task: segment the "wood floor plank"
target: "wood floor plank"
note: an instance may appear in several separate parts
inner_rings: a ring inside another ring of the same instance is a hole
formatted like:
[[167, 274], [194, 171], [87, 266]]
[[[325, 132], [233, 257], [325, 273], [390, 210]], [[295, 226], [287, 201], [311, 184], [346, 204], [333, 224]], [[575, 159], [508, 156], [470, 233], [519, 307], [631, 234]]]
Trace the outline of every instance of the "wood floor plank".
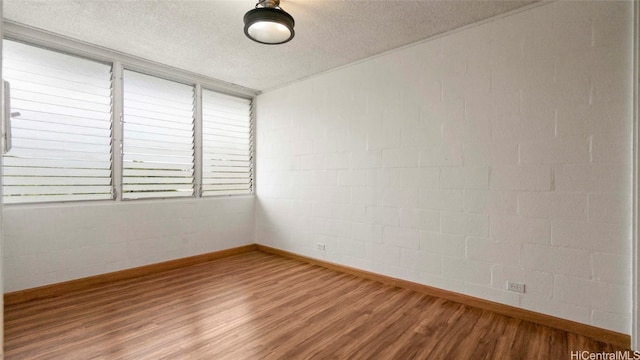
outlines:
[[179, 269], [114, 282], [52, 298], [46, 298], [5, 306], [5, 359], [12, 359], [241, 359], [570, 359], [570, 351], [612, 352], [628, 350], [585, 337], [409, 290], [403, 289], [271, 254], [253, 251]]

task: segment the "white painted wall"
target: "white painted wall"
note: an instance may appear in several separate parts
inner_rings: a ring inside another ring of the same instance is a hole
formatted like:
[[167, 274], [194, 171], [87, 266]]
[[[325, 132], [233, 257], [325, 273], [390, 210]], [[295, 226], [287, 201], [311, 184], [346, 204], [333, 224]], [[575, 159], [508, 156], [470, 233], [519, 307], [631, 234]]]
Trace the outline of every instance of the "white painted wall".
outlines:
[[[2, 202], [0, 199], [0, 294], [4, 293], [4, 276], [3, 267], [4, 269], [3, 258], [4, 239], [3, 230]], [[0, 114], [0, 121], [4, 121], [4, 89], [2, 73], [2, 43], [0, 40], [0, 85], [0, 104], [0, 110], [2, 110]], [[0, 297], [0, 310], [3, 310], [0, 314], [0, 359], [4, 358], [3, 352], [4, 348], [4, 297]], [[2, 19], [3, 9], [3, 0], [0, 0], [0, 19]], [[0, 149], [4, 148], [4, 136], [0, 135]], [[3, 39], [2, 21], [0, 21], [0, 39]], [[2, 159], [0, 156], [0, 177], [2, 174]], [[2, 196], [2, 188], [0, 187], [0, 196]], [[2, 182], [0, 178], [0, 185], [2, 185]]]
[[[256, 242], [293, 252], [630, 334], [631, 218], [632, 2], [554, 2], [390, 53], [260, 95], [257, 101], [257, 165]], [[505, 291], [507, 279], [526, 283], [526, 295]], [[326, 243], [326, 252], [315, 250], [315, 243]]]
[[76, 204], [5, 206], [4, 211], [4, 291], [8, 292], [90, 276], [245, 245], [253, 243], [254, 196], [212, 198], [175, 200], [104, 202]]

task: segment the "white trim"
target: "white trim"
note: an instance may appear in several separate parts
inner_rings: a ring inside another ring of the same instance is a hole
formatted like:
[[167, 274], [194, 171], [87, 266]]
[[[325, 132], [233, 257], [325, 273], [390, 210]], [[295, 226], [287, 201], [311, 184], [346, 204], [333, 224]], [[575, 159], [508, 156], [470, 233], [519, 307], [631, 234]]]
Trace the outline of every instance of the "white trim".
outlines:
[[[3, 165], [2, 167], [3, 160], [0, 154], [0, 293], [4, 295], [4, 272], [3, 268], [4, 248], [4, 242], [3, 211], [4, 213], [2, 202], [3, 195], [2, 191]], [[0, 359], [4, 359], [4, 354], [3, 350], [4, 344], [4, 308], [3, 295], [0, 299]], [[4, 111], [3, 90], [4, 86], [0, 86], [0, 122], [4, 121], [3, 117]], [[1, 41], [0, 44], [0, 85], [3, 81], [2, 74], [2, 69], [3, 49]], [[3, 0], [0, 0], [0, 19], [2, 19], [3, 7]], [[0, 23], [0, 39], [1, 39], [4, 31], [1, 20]], [[4, 148], [2, 137], [0, 135], [0, 149]]]
[[118, 201], [122, 200], [122, 186], [123, 164], [123, 116], [124, 112], [123, 107], [123, 67], [121, 62], [115, 61], [112, 66], [112, 90], [113, 88], [112, 101], [113, 105], [112, 112], [112, 176], [113, 187], [115, 193], [114, 200]]
[[196, 198], [202, 197], [202, 179], [203, 173], [202, 168], [203, 164], [202, 157], [203, 140], [202, 131], [203, 124], [202, 109], [202, 86], [197, 83], [194, 89], [195, 93], [194, 103], [195, 107], [194, 116], [195, 114], [194, 131], [194, 174], [194, 194]]
[[634, 26], [633, 35], [633, 90], [632, 94], [633, 110], [633, 170], [632, 175], [633, 197], [632, 226], [632, 264], [633, 268], [632, 273], [632, 310], [631, 333], [631, 348], [634, 350], [640, 350], [640, 232], [639, 228], [640, 222], [640, 153], [639, 149], [640, 139], [640, 51], [640, 1], [633, 1], [633, 22]]
[[258, 97], [254, 97], [251, 101], [250, 110], [250, 122], [251, 136], [250, 145], [251, 147], [250, 152], [252, 160], [251, 163], [252, 166], [251, 171], [251, 182], [252, 180], [251, 189], [251, 193], [256, 195], [256, 188], [257, 166], [256, 153], [257, 145], [256, 147], [257, 135], [256, 127], [257, 125], [257, 106], [256, 102]]
[[9, 21], [3, 20], [3, 35], [8, 38], [19, 41], [60, 51], [98, 61], [108, 63], [121, 62], [126, 69], [144, 73], [174, 81], [185, 83], [192, 85], [198, 83], [214, 91], [246, 98], [252, 98], [257, 95], [258, 91], [186, 71], [101, 47], [37, 29]]

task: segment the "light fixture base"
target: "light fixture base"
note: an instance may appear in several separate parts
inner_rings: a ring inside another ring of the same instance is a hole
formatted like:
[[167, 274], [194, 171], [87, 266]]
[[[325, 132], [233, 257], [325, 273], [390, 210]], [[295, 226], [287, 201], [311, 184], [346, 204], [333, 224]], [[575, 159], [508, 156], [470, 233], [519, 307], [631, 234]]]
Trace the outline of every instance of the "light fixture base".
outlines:
[[279, 7], [280, 0], [260, 0], [256, 5], [256, 7], [261, 6], [267, 8], [275, 8]]

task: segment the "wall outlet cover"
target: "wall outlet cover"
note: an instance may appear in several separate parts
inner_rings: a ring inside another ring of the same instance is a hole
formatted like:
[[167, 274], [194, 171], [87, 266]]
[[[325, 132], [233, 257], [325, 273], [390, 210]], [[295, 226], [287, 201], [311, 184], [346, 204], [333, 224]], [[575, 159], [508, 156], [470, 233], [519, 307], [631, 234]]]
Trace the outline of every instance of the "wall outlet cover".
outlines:
[[521, 293], [525, 293], [525, 284], [521, 283], [514, 282], [508, 281], [507, 284], [507, 290]]

